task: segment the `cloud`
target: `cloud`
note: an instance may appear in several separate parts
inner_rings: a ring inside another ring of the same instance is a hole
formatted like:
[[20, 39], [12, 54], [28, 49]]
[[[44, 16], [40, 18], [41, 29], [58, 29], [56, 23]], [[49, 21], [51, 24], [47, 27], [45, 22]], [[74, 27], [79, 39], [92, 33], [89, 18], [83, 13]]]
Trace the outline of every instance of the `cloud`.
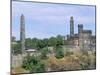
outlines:
[[[61, 20], [66, 17], [66, 19], [68, 15], [68, 17], [73, 16], [78, 17], [76, 16], [80, 17], [84, 17], [88, 16], [86, 17], [93, 16], [94, 16], [95, 12], [93, 11], [95, 10], [94, 7], [84, 6], [70, 5], [64, 5], [50, 4], [46, 3], [48, 4], [44, 3], [32, 3], [28, 2], [30, 3], [26, 2], [13, 2], [12, 6], [13, 6], [12, 10], [12, 14], [15, 18], [16, 15], [16, 18], [18, 14], [18, 16], [21, 15], [23, 13], [26, 17], [27, 19], [31, 19], [30, 18], [34, 20], [40, 20], [38, 21], [43, 20], [57, 20], [58, 22], [59, 18]], [[88, 13], [90, 14], [87, 14]]]
[[[13, 32], [17, 32], [15, 30], [19, 31], [19, 28], [18, 28], [20, 24], [19, 25], [20, 19], [20, 15], [23, 14], [24, 14], [25, 17], [26, 27], [27, 32], [31, 32], [29, 33], [27, 33], [27, 37], [29, 34], [31, 38], [34, 35], [30, 35], [32, 31], [33, 32], [39, 33], [41, 32], [44, 36], [44, 33], [46, 37], [47, 36], [51, 35], [51, 33], [56, 34], [61, 32], [62, 34], [66, 33], [66, 35], [69, 31], [69, 22], [70, 16], [73, 16], [75, 21], [75, 27], [77, 30], [77, 24], [80, 23], [84, 24], [85, 28], [90, 27], [87, 25], [91, 25], [90, 29], [91, 28], [94, 32], [95, 24], [95, 7], [91, 6], [86, 6], [74, 5], [60, 4], [56, 4], [42, 3], [26, 2], [14, 2], [16, 1], [12, 2], [12, 18], [13, 24], [12, 22], [13, 26]], [[37, 35], [39, 36], [38, 34], [33, 34], [37, 36]], [[17, 34], [14, 35], [18, 36]]]

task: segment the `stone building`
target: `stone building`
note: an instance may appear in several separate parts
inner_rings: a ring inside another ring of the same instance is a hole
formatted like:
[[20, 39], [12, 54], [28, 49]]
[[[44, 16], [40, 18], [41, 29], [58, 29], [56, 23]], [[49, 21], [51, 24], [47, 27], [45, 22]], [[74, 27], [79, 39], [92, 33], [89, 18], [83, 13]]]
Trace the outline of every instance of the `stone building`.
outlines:
[[84, 30], [83, 28], [83, 24], [78, 24], [78, 33], [76, 34], [74, 34], [74, 21], [73, 17], [70, 17], [70, 35], [67, 35], [67, 39], [66, 43], [67, 45], [71, 45], [79, 47], [80, 49], [89, 50], [95, 49], [96, 40], [95, 36], [92, 35], [92, 31], [90, 30]]

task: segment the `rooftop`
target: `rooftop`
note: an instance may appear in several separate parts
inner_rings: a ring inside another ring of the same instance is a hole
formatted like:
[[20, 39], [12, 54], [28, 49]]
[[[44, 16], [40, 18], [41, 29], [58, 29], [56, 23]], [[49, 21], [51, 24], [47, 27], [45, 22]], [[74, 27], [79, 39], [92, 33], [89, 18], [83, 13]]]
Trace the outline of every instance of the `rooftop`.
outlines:
[[24, 51], [28, 52], [35, 52], [37, 50], [35, 49], [28, 49]]

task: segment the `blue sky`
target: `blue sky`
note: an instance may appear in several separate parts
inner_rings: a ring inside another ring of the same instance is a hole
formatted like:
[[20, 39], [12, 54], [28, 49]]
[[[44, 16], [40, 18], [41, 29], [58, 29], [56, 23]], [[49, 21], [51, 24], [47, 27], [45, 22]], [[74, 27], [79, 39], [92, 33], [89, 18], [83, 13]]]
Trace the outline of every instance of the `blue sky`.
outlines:
[[44, 38], [48, 38], [52, 36], [55, 36], [59, 34], [64, 35], [66, 35], [70, 33], [70, 28], [69, 24], [70, 25], [69, 21], [71, 16], [75, 17], [74, 18], [74, 32], [77, 33], [77, 25], [79, 24], [83, 24], [84, 28], [85, 29], [92, 30], [93, 36], [95, 33], [95, 7], [93, 6], [85, 6], [75, 5], [59, 4], [40, 3], [28, 2], [19, 2], [13, 1], [12, 4], [12, 35], [16, 37], [17, 40], [19, 40], [20, 36], [20, 17], [22, 13], [25, 17], [25, 24], [26, 34], [26, 38], [32, 38], [36, 37], [41, 39]]

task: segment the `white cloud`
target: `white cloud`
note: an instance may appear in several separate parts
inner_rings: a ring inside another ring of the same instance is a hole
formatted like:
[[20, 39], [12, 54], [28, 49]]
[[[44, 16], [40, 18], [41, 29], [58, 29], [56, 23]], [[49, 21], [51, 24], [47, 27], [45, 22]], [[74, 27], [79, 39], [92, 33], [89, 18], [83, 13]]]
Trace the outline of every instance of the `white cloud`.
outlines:
[[[22, 14], [24, 14], [27, 25], [27, 31], [30, 33], [27, 33], [27, 36], [31, 36], [31, 33], [34, 37], [34, 35], [36, 36], [40, 36], [39, 33], [40, 35], [40, 31], [38, 34], [37, 32], [35, 33], [30, 32], [30, 29], [28, 29], [29, 25], [31, 28], [35, 28], [32, 26], [37, 26], [41, 27], [42, 28], [41, 26], [47, 26], [51, 25], [49, 26], [54, 27], [55, 30], [57, 26], [58, 27], [57, 29], [61, 28], [60, 24], [61, 25], [66, 26], [64, 25], [69, 25], [69, 22], [70, 16], [73, 16], [76, 24], [81, 23], [86, 25], [93, 24], [94, 26], [95, 20], [95, 11], [94, 7], [87, 6], [71, 5], [66, 5], [68, 4], [64, 5], [56, 4], [41, 3], [21, 2], [13, 2], [12, 7], [13, 7], [12, 10], [12, 17], [14, 24], [16, 28], [16, 25], [18, 25], [18, 23], [15, 25], [14, 23], [19, 22], [17, 21], [19, 21], [21, 13]], [[49, 36], [50, 34], [49, 32], [49, 35], [45, 33], [42, 30], [41, 36], [43, 37]], [[45, 31], [48, 29], [43, 30]], [[55, 32], [56, 34], [56, 29]], [[37, 24], [38, 22], [38, 25]]]

